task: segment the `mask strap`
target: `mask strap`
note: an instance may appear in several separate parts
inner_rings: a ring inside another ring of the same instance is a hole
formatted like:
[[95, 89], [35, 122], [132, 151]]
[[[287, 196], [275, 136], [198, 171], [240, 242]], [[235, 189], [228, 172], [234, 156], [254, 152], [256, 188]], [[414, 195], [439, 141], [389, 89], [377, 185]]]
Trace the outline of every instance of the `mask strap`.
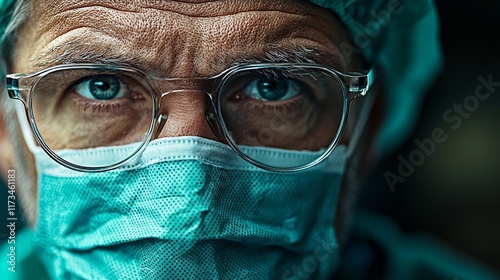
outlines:
[[21, 130], [22, 135], [29, 150], [34, 154], [36, 153], [36, 152], [39, 148], [35, 141], [34, 137], [33, 136], [33, 132], [28, 121], [27, 117], [24, 117], [26, 113], [25, 112], [25, 107], [22, 101], [17, 101], [19, 102], [15, 102], [15, 110], [17, 117]]

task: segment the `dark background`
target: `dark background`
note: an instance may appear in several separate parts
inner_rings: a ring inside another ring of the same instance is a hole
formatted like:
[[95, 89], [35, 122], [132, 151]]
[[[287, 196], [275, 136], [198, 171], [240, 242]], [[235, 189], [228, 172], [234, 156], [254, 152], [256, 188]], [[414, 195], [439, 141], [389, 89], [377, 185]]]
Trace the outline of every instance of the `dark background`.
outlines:
[[[445, 54], [445, 66], [444, 71], [428, 94], [424, 104], [417, 129], [404, 146], [384, 160], [374, 172], [361, 194], [360, 205], [390, 216], [397, 220], [403, 231], [410, 233], [424, 231], [431, 233], [446, 243], [500, 270], [500, 175], [500, 87], [488, 100], [480, 102], [478, 110], [471, 112], [458, 129], [453, 130], [450, 123], [444, 121], [443, 114], [455, 104], [462, 104], [465, 98], [475, 93], [475, 88], [479, 85], [478, 76], [488, 77], [491, 73], [494, 81], [500, 81], [500, 20], [500, 1], [492, 0], [460, 1], [442, 0], [436, 2], [441, 16], [443, 49]], [[413, 140], [430, 138], [435, 128], [442, 128], [448, 137], [444, 143], [437, 145], [435, 151], [402, 183], [396, 184], [393, 192], [383, 176], [386, 171], [397, 173], [400, 155], [405, 158], [417, 148]], [[0, 221], [6, 221], [7, 192], [0, 185]], [[6, 237], [6, 227], [0, 227], [0, 240]]]
[[[444, 71], [428, 94], [421, 112], [420, 120], [417, 128], [406, 144], [380, 164], [366, 184], [362, 193], [361, 205], [392, 217], [396, 219], [404, 231], [410, 233], [424, 231], [429, 232], [448, 244], [500, 270], [500, 86], [486, 101], [480, 101], [478, 109], [470, 113], [469, 118], [463, 118], [461, 126], [456, 129], [451, 129], [454, 123], [446, 122], [442, 115], [456, 104], [463, 104], [465, 98], [475, 94], [476, 87], [480, 84], [477, 76], [483, 76], [486, 80], [491, 73], [493, 81], [500, 82], [500, 1], [492, 0], [464, 1], [438, 0], [437, 4], [441, 19], [443, 48], [445, 56], [445, 66]], [[444, 143], [436, 144], [436, 150], [402, 183], [397, 183], [392, 191], [383, 175], [387, 171], [398, 174], [397, 170], [400, 164], [399, 155], [408, 160], [409, 155], [418, 147], [414, 141], [432, 138], [432, 131], [437, 128], [443, 129], [448, 138]]]

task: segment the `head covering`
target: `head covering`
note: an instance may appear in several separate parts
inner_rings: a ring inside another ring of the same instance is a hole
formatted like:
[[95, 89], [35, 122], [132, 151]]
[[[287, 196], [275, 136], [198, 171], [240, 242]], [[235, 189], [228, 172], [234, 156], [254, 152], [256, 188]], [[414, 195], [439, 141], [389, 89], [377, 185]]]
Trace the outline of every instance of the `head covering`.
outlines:
[[[381, 129], [378, 135], [376, 146], [382, 155], [390, 153], [404, 141], [415, 125], [424, 94], [442, 67], [442, 56], [439, 37], [439, 22], [436, 8], [432, 0], [310, 0], [311, 2], [335, 12], [348, 28], [353, 36], [354, 46], [340, 46], [349, 51], [361, 52], [367, 61], [372, 65], [376, 65], [380, 71], [379, 76], [383, 80], [384, 89], [385, 115]], [[0, 32], [2, 38], [12, 13], [15, 0], [0, 0]]]
[[0, 0], [0, 39], [1, 37], [0, 43], [3, 42], [5, 30], [9, 22], [12, 15], [14, 3], [14, 0]]
[[385, 114], [381, 129], [379, 132], [376, 145], [381, 153], [387, 155], [400, 145], [409, 135], [418, 118], [420, 108], [426, 91], [442, 68], [443, 63], [439, 32], [439, 22], [437, 10], [432, 0], [311, 0], [311, 2], [334, 11], [340, 18], [351, 32], [356, 49], [362, 51], [365, 58], [371, 65], [376, 65], [380, 71], [379, 76], [383, 80], [384, 90]]

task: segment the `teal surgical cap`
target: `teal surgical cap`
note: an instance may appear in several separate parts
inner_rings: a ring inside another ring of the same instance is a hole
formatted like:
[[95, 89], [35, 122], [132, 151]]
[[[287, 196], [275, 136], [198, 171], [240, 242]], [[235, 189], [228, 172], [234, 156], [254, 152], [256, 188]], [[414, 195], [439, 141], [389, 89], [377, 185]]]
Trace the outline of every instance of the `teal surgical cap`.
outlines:
[[[311, 2], [335, 12], [351, 32], [354, 43], [350, 45], [346, 42], [339, 47], [345, 54], [354, 53], [362, 53], [366, 60], [372, 65], [376, 65], [380, 71], [379, 76], [383, 80], [384, 89], [385, 115], [381, 129], [378, 136], [376, 145], [382, 155], [390, 153], [404, 141], [411, 131], [416, 122], [424, 95], [443, 65], [439, 37], [439, 22], [436, 8], [432, 0], [311, 0]], [[13, 9], [14, 0], [0, 0], [0, 31], [3, 35]]]
[[10, 20], [11, 15], [12, 15], [14, 3], [14, 0], [0, 0], [0, 37], [3, 42], [5, 30]]
[[[372, 65], [376, 65], [380, 71], [379, 76], [383, 81], [384, 88], [385, 116], [378, 136], [376, 145], [381, 153], [386, 155], [391, 152], [403, 142], [412, 130], [416, 122], [424, 95], [442, 67], [442, 57], [439, 35], [439, 21], [437, 11], [432, 0], [312, 0], [310, 1], [335, 12], [349, 29], [353, 37], [355, 51], [361, 51], [368, 62]], [[340, 46], [341, 50], [353, 50], [352, 46]]]

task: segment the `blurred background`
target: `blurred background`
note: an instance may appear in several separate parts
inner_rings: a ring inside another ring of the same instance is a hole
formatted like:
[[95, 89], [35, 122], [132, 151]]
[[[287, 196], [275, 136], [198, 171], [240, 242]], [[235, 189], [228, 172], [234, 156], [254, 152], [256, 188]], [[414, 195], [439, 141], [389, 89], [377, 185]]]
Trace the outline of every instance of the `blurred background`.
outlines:
[[[486, 78], [491, 75], [493, 81], [500, 81], [500, 41], [499, 36], [500, 32], [500, 0], [459, 1], [447, 0], [438, 0], [437, 4], [442, 21], [442, 39], [445, 56], [445, 66], [444, 71], [430, 91], [423, 106], [419, 124], [414, 133], [408, 140], [406, 144], [393, 154], [388, 156], [373, 173], [361, 194], [360, 206], [371, 209], [394, 218], [405, 233], [429, 232], [445, 243], [487, 264], [500, 270], [500, 184], [500, 86], [486, 101], [480, 101], [477, 110], [469, 112], [468, 117], [461, 117], [462, 124], [456, 129], [451, 128], [456, 122], [446, 122], [443, 116], [449, 109], [454, 110], [454, 104], [463, 104], [467, 97], [473, 96], [479, 83], [478, 76]], [[418, 148], [414, 140], [430, 139], [435, 128], [441, 128], [447, 136], [446, 142], [436, 145], [435, 151], [402, 182], [396, 183], [392, 190], [383, 175], [387, 171], [397, 174], [400, 163], [399, 156], [408, 159], [409, 155]], [[7, 191], [2, 185], [0, 195], [0, 205], [7, 205]], [[6, 206], [0, 210], [0, 220], [6, 221]], [[0, 239], [5, 238], [7, 232], [5, 227], [0, 227]], [[460, 116], [454, 113], [449, 116]]]
[[[500, 87], [486, 100], [480, 101], [477, 107], [471, 100], [480, 82], [477, 78], [492, 76], [492, 80], [500, 83], [500, 20], [500, 1], [494, 0], [460, 1], [436, 0], [441, 19], [443, 48], [445, 56], [445, 66], [444, 71], [428, 94], [422, 109], [419, 123], [414, 133], [408, 140], [406, 144], [380, 164], [368, 181], [361, 195], [360, 205], [392, 217], [397, 221], [404, 232], [411, 233], [426, 231], [436, 236], [447, 244], [500, 270]], [[437, 128], [441, 128], [448, 137], [442, 144], [436, 143], [435, 151], [425, 158], [424, 162], [403, 182], [397, 182], [392, 190], [383, 175], [388, 171], [397, 175], [401, 162], [398, 157], [409, 159], [409, 155], [419, 147], [415, 144], [415, 140], [431, 139], [433, 131]], [[460, 117], [462, 122], [459, 126], [458, 119], [446, 122], [443, 115], [449, 110], [454, 110], [454, 104], [464, 105], [464, 101], [470, 102], [469, 109], [476, 106], [476, 110], [469, 111], [464, 107], [466, 114], [452, 113], [449, 117]], [[483, 87], [481, 93], [487, 93]]]

